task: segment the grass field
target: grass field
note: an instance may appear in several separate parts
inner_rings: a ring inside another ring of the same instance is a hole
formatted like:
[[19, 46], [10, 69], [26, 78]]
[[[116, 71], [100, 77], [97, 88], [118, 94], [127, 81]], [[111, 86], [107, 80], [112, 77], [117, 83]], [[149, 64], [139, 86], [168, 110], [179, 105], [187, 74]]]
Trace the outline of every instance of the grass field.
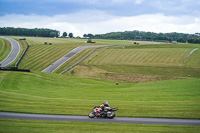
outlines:
[[[57, 38], [44, 38], [26, 37], [27, 41], [30, 45], [30, 47], [21, 63], [20, 63], [19, 67], [21, 68], [30, 69], [34, 71], [41, 71], [50, 65], [57, 60], [65, 55], [70, 51], [75, 48], [79, 46], [90, 45], [105, 45], [109, 43], [109, 45], [114, 45], [119, 44], [117, 45], [124, 44], [129, 44], [132, 42], [122, 41], [117, 41], [103, 40], [99, 40], [98, 43], [92, 44], [85, 43], [86, 40], [84, 39], [77, 39]], [[49, 43], [52, 43], [52, 45], [44, 45], [44, 43], [45, 41]], [[63, 70], [59, 70], [59, 72], [61, 71]], [[66, 67], [65, 65], [64, 69]]]
[[[195, 51], [187, 60], [184, 60], [187, 55], [192, 50], [196, 48], [200, 48], [200, 45], [190, 44], [154, 44], [150, 42], [140, 42], [140, 45], [131, 45], [133, 42], [129, 41], [107, 40], [92, 40], [96, 42], [94, 45], [129, 45], [131, 46], [123, 47], [116, 47], [98, 50], [84, 61], [69, 71], [62, 75], [58, 74], [65, 69], [91, 52], [95, 48], [86, 49], [75, 56], [69, 61], [64, 64], [52, 74], [39, 72], [74, 48], [79, 46], [88, 45], [84, 39], [50, 38], [41, 38], [27, 37], [27, 41], [21, 41], [22, 51], [24, 50], [27, 42], [31, 46], [19, 66], [19, 68], [30, 69], [32, 73], [14, 72], [10, 72], [0, 71], [0, 111], [32, 113], [51, 114], [84, 115], [88, 115], [92, 108], [97, 105], [102, 104], [106, 99], [112, 106], [120, 108], [116, 113], [118, 117], [137, 117], [160, 118], [200, 119], [200, 57], [200, 50]], [[199, 132], [199, 126], [177, 126], [155, 125], [116, 124], [100, 123], [74, 122], [33, 121], [23, 120], [10, 120], [0, 119], [0, 132], [94, 132], [182, 132]], [[51, 42], [53, 45], [44, 45], [44, 41]], [[22, 37], [12, 37], [17, 40]], [[114, 84], [119, 81], [119, 85]]]
[[84, 57], [91, 53], [95, 48], [88, 48], [80, 52], [76, 55], [70, 59], [71, 60], [64, 63], [64, 64], [54, 71], [54, 73], [60, 73], [67, 68], [71, 66], [77, 62]]
[[85, 133], [90, 132], [103, 133], [101, 132], [108, 133], [120, 133], [124, 132], [129, 133], [129, 132], [146, 133], [161, 133], [165, 132], [170, 133], [198, 133], [200, 129], [200, 127], [198, 126], [182, 126], [162, 125], [152, 125], [132, 124], [118, 124], [108, 123], [104, 123], [76, 122], [65, 122], [45, 121], [40, 121], [20, 120], [14, 120], [0, 119], [0, 132], [25, 132], [34, 133], [38, 132], [47, 133], [52, 133], [56, 132], [63, 133]]
[[[36, 38], [38, 39], [32, 38], [27, 38], [27, 40], [30, 46], [24, 58], [18, 67], [28, 69], [35, 71], [41, 71], [60, 58], [66, 54], [74, 48], [79, 46], [81, 42], [77, 41], [78, 40], [73, 41], [73, 40], [66, 41], [66, 39], [61, 39], [43, 38]], [[47, 41], [49, 44], [51, 41], [52, 45], [44, 45], [44, 41]], [[71, 43], [73, 42], [73, 46]]]
[[[200, 59], [198, 58], [200, 54], [199, 50], [195, 51], [189, 59], [185, 60], [184, 59], [191, 50], [195, 48], [200, 48], [200, 45], [190, 44], [155, 44], [144, 42], [140, 42], [140, 45], [138, 45], [122, 48], [123, 47], [117, 48], [101, 49], [97, 51], [87, 59], [80, 65], [68, 72], [66, 73], [84, 77], [88, 77], [88, 73], [90, 73], [91, 69], [97, 74], [93, 74], [89, 77], [105, 78], [109, 79], [109, 76], [106, 78], [105, 73], [113, 72], [119, 74], [137, 74], [148, 75], [171, 76], [180, 76], [187, 77], [188, 75], [194, 77], [200, 77]], [[30, 47], [21, 63], [19, 64], [19, 68], [29, 69], [33, 71], [41, 71], [48, 66], [63, 56], [76, 47], [86, 45], [90, 45], [92, 44], [85, 43], [86, 39], [78, 39], [56, 38], [43, 38], [27, 37], [27, 43], [30, 44]], [[85, 56], [95, 48], [85, 50], [77, 55], [71, 60], [67, 62], [55, 71], [55, 73], [59, 73]], [[134, 43], [131, 41], [107, 40], [103, 40], [92, 40], [96, 42], [95, 45], [129, 45]], [[25, 42], [19, 42], [22, 46], [21, 53], [25, 48]], [[44, 41], [53, 43], [51, 45], [44, 45]], [[22, 37], [12, 37], [17, 40]], [[120, 81], [122, 79], [114, 79]], [[168, 77], [165, 79], [169, 79]], [[90, 62], [87, 61], [90, 60]]]
[[[156, 45], [145, 45], [137, 46], [133, 46], [122, 48], [115, 48], [101, 49], [97, 51], [86, 60], [71, 70], [74, 71], [75, 75], [85, 77], [93, 77], [97, 75], [104, 78], [111, 79], [117, 81], [125, 81], [140, 82], [140, 80], [130, 80], [130, 78], [143, 78], [141, 79], [148, 78], [144, 81], [153, 80], [174, 79], [178, 78], [195, 77], [200, 77], [200, 58], [198, 58], [200, 55], [200, 50], [195, 51], [189, 58], [190, 59], [185, 60], [185, 58], [192, 50], [196, 48], [200, 48], [200, 45], [184, 44], [164, 44]], [[87, 76], [91, 71], [95, 71], [95, 75]], [[70, 75], [70, 71], [66, 73]]]
[[0, 62], [4, 60], [9, 54], [11, 50], [11, 46], [10, 42], [5, 39], [1, 38], [0, 39]]
[[80, 78], [63, 75], [43, 73], [28, 73], [6, 72], [0, 72], [0, 111], [33, 113], [52, 114], [84, 115], [87, 115], [95, 105], [101, 104], [104, 100], [108, 100], [111, 105], [118, 107], [117, 116], [144, 117], [180, 118], [195, 119], [200, 119], [200, 90], [199, 92], [200, 84], [200, 79], [192, 79], [172, 80], [159, 82], [139, 83], [121, 83], [118, 87], [114, 82], [102, 80], [97, 80]]

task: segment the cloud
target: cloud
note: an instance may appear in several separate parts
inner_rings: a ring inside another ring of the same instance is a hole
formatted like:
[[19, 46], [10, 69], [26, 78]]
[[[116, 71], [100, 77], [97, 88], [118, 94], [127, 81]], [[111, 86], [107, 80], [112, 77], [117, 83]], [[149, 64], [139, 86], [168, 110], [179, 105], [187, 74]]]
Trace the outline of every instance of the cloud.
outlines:
[[[189, 16], [180, 16], [179, 18], [171, 16], [165, 16], [162, 14], [149, 14], [147, 15], [142, 15], [131, 17], [117, 17], [113, 19], [99, 23], [102, 29], [106, 29], [106, 32], [113, 31], [123, 31], [128, 30], [126, 31], [137, 30], [145, 31], [158, 32], [176, 32], [193, 33], [198, 32], [200, 29], [200, 27], [199, 18], [193, 18]], [[93, 27], [95, 27], [95, 25], [90, 25]], [[96, 29], [92, 32], [95, 32], [95, 30], [100, 30]], [[104, 31], [100, 33], [105, 33], [105, 31]], [[189, 21], [184, 21], [184, 20], [188, 20]]]
[[82, 10], [82, 11], [70, 14], [54, 15], [56, 16], [51, 17], [53, 20], [65, 22], [76, 23], [81, 23], [92, 22], [94, 23], [107, 20], [110, 19], [111, 19], [115, 16], [110, 15], [103, 11], [97, 10]]
[[[198, 0], [33, 0], [0, 0], [0, 16], [3, 16], [7, 14], [23, 14], [28, 15], [35, 14], [40, 15], [53, 16], [63, 14], [68, 14], [80, 12], [84, 10], [97, 10], [106, 12], [107, 14], [111, 14], [115, 16], [130, 16], [146, 14], [154, 14], [161, 13], [165, 15], [171, 16], [180, 15], [185, 15], [200, 16], [200, 1]], [[94, 15], [96, 14], [91, 14]]]
[[136, 4], [140, 4], [144, 1], [142, 0], [136, 0], [135, 2]]
[[69, 14], [55, 15], [51, 17], [43, 15], [44, 16], [34, 14], [30, 15], [11, 14], [3, 16], [0, 16], [0, 23], [1, 27], [13, 27], [36, 28], [47, 28], [59, 30], [61, 33], [66, 32], [68, 33], [71, 32], [76, 36], [83, 36], [83, 34], [91, 33], [94, 34], [100, 34], [109, 32], [122, 31], [129, 31], [136, 30], [156, 32], [176, 32], [191, 33], [195, 33], [200, 31], [200, 17], [196, 16], [185, 15], [177, 16], [173, 16], [165, 15], [161, 13], [153, 14], [146, 14], [134, 16], [117, 16], [109, 14], [103, 11], [95, 10], [85, 10], [80, 12]]

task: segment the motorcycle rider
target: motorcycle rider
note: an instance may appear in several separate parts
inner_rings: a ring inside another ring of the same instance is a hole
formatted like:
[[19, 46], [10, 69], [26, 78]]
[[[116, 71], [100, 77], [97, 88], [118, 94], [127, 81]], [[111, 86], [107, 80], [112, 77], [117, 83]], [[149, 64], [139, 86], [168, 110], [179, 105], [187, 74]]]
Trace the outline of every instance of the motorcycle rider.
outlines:
[[100, 107], [102, 109], [99, 113], [99, 115], [101, 115], [105, 112], [103, 111], [106, 110], [110, 108], [110, 106], [107, 101], [104, 101], [102, 105], [97, 106], [95, 106], [99, 108]]

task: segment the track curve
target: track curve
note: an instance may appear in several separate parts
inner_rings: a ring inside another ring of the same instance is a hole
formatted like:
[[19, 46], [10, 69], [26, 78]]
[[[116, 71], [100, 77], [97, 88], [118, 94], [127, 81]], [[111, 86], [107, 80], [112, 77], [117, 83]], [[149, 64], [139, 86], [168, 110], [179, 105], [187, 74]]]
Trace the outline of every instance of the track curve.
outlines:
[[58, 121], [71, 121], [90, 122], [95, 122], [114, 123], [120, 123], [139, 124], [153, 124], [172, 125], [185, 125], [200, 126], [200, 120], [195, 120], [177, 119], [169, 119], [151, 118], [135, 118], [119, 117], [115, 117], [114, 119], [96, 118], [90, 118], [87, 116], [78, 116], [60, 115], [51, 115], [33, 114], [16, 113], [0, 112], [0, 118], [3, 119], [15, 119], [34, 120], [39, 120]]
[[91, 46], [81, 46], [74, 49], [64, 56], [55, 62], [53, 63], [49, 66], [43, 70], [41, 71], [43, 72], [52, 73], [53, 72], [59, 67], [74, 56], [75, 55], [83, 50], [87, 48], [94, 47], [103, 47], [103, 45], [95, 45]]
[[8, 58], [4, 59], [1, 63], [0, 61], [1, 67], [5, 67], [9, 65], [11, 63], [16, 59], [20, 52], [20, 46], [18, 42], [13, 39], [10, 38], [0, 37], [5, 39], [9, 41], [10, 41], [12, 48], [11, 52], [10, 53], [7, 57]]

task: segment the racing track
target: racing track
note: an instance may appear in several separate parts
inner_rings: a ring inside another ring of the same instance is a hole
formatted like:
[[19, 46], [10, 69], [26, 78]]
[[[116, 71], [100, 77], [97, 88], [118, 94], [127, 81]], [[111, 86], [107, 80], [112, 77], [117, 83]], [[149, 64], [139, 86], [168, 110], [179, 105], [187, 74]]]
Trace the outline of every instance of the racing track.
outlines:
[[79, 52], [87, 48], [92, 47], [102, 47], [105, 45], [96, 45], [92, 46], [81, 46], [74, 49], [64, 56], [55, 62], [53, 63], [49, 66], [43, 70], [42, 71], [42, 72], [46, 72], [51, 73], [53, 72], [59, 67], [75, 55]]
[[34, 120], [39, 120], [58, 121], [71, 121], [90, 122], [95, 122], [114, 123], [120, 123], [139, 124], [153, 124], [172, 125], [185, 125], [200, 126], [200, 120], [195, 120], [177, 119], [169, 119], [151, 118], [136, 118], [118, 117], [113, 118], [115, 119], [97, 118], [90, 118], [87, 116], [78, 116], [60, 115], [51, 115], [33, 114], [14, 113], [3, 112], [0, 112], [0, 118], [3, 119], [15, 119]]
[[0, 37], [5, 39], [9, 41], [10, 41], [12, 48], [11, 52], [10, 53], [7, 57], [8, 58], [4, 59], [1, 63], [0, 61], [1, 67], [5, 67], [9, 65], [10, 63], [14, 61], [19, 54], [20, 50], [20, 46], [17, 41], [14, 40], [14, 39], [2, 37], [0, 35]]

